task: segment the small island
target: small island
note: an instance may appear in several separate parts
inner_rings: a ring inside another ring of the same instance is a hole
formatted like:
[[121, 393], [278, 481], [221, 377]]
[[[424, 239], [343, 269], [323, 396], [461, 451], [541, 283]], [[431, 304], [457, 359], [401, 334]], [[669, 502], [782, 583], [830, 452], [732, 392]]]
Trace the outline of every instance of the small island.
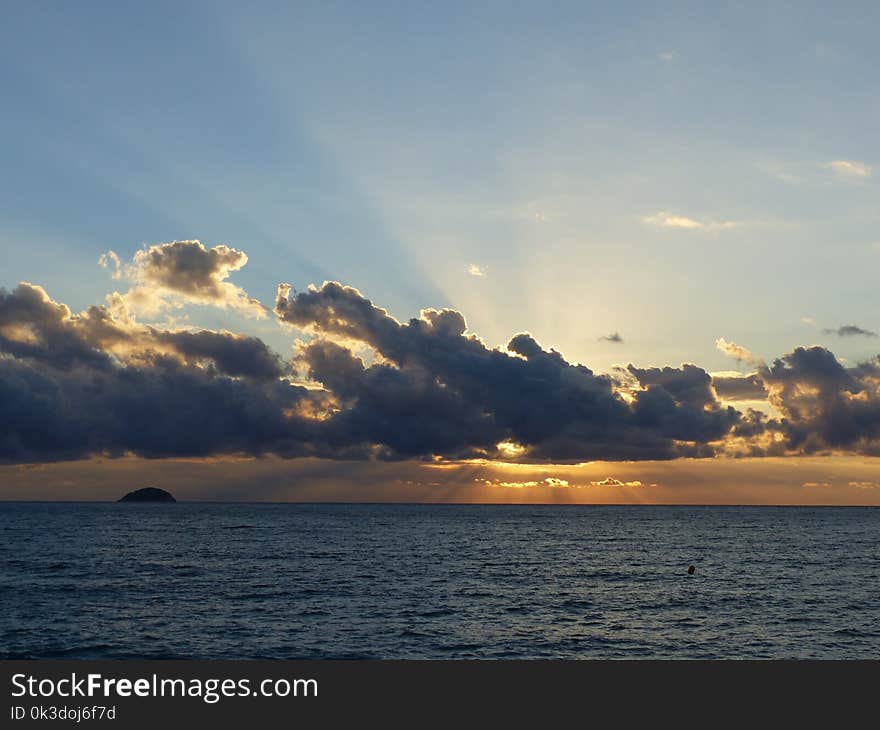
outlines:
[[166, 491], [155, 487], [146, 487], [128, 493], [118, 500], [118, 502], [149, 502], [172, 503], [177, 502], [173, 495]]

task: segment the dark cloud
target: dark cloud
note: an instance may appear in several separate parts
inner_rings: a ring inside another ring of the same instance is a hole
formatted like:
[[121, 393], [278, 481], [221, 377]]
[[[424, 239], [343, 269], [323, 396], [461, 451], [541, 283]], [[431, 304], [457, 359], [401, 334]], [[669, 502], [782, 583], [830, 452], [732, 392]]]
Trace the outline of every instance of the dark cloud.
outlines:
[[[516, 334], [503, 350], [489, 347], [469, 331], [461, 312], [426, 309], [419, 316], [402, 323], [352, 288], [333, 282], [297, 294], [282, 284], [274, 308], [280, 320], [315, 335], [287, 363], [257, 338], [221, 331], [165, 328], [136, 321], [125, 307], [95, 305], [77, 314], [33, 284], [21, 284], [11, 292], [0, 290], [0, 461], [24, 463], [131, 453], [146, 457], [244, 455], [315, 456], [342, 459], [498, 458], [537, 461], [638, 460], [712, 456], [718, 453], [758, 455], [846, 450], [880, 454], [880, 363], [873, 361], [846, 368], [824, 347], [800, 348], [745, 377], [712, 377], [699, 366], [624, 368], [615, 381], [544, 347], [529, 333]], [[766, 398], [779, 416], [725, 406], [720, 402]]]
[[[844, 451], [873, 455], [880, 454], [880, 369], [876, 360], [847, 368], [826, 348], [814, 346], [800, 347], [758, 370], [749, 380], [753, 381], [756, 395], [758, 383], [764, 388], [767, 400], [780, 416], [773, 417], [751, 410], [742, 416], [731, 433], [732, 438], [746, 440], [747, 453], [753, 455], [811, 454]], [[737, 384], [736, 389], [750, 391], [753, 385]], [[719, 395], [728, 383], [721, 382], [715, 384]]]
[[491, 451], [506, 435], [491, 416], [454, 389], [445, 387], [423, 368], [399, 368], [384, 364], [367, 366], [347, 349], [331, 342], [316, 340], [303, 349], [300, 360], [306, 365], [310, 378], [321, 383], [340, 400], [342, 408], [320, 426], [321, 437], [332, 449], [354, 444], [375, 445], [377, 454], [385, 458], [401, 458], [439, 454], [458, 457], [476, 456]]
[[69, 369], [78, 365], [99, 369], [106, 369], [112, 365], [110, 356], [83, 336], [70, 310], [66, 305], [52, 301], [42, 288], [28, 283], [21, 283], [12, 293], [0, 288], [0, 351], [14, 357], [32, 358], [60, 369]]
[[760, 376], [756, 373], [744, 376], [712, 376], [712, 384], [718, 397], [723, 400], [729, 401], [748, 400], [764, 400], [768, 395]]
[[617, 332], [613, 332], [613, 333], [599, 337], [597, 340], [612, 343], [623, 343], [624, 341], [620, 334]]
[[223, 373], [233, 376], [244, 376], [256, 379], [269, 379], [281, 377], [287, 370], [278, 355], [270, 350], [266, 344], [258, 338], [217, 331], [162, 331], [149, 328], [157, 343], [168, 345], [173, 351], [188, 361], [209, 360]]
[[799, 348], [779, 359], [760, 374], [769, 393], [769, 400], [784, 416], [776, 428], [785, 435], [788, 448], [806, 453], [832, 449], [851, 449], [866, 453], [879, 453], [878, 440], [880, 436], [880, 370], [875, 363], [868, 363], [849, 369], [845, 368], [830, 351], [821, 347]]
[[188, 241], [177, 241], [152, 246], [135, 254], [134, 263], [146, 280], [173, 290], [210, 299], [221, 299], [224, 293], [221, 285], [230, 272], [243, 268], [247, 261], [247, 254], [221, 244], [208, 250], [200, 241]]
[[0, 358], [0, 461], [27, 462], [82, 458], [94, 454], [116, 456], [131, 453], [147, 457], [277, 453], [292, 456], [310, 454], [308, 421], [286, 415], [308, 396], [308, 391], [280, 380], [258, 382], [231, 378], [159, 356], [147, 364], [99, 370], [81, 367], [61, 371], [36, 361]]
[[277, 453], [295, 455], [314, 452], [309, 421], [296, 414], [314, 398], [312, 393], [281, 378], [287, 368], [259, 339], [222, 332], [167, 331], [114, 318], [106, 307], [94, 307], [75, 315], [65, 305], [52, 301], [40, 287], [23, 283], [12, 292], [0, 291], [0, 461], [47, 461], [99, 454], [118, 455], [129, 452], [145, 456], [208, 455], [219, 453]]
[[685, 364], [678, 368], [638, 368], [632, 365], [628, 366], [628, 370], [644, 389], [636, 393], [633, 407], [637, 420], [644, 427], [649, 427], [672, 439], [702, 443], [722, 439], [739, 420], [741, 414], [732, 407], [723, 408], [718, 402], [711, 386], [711, 377], [702, 368], [689, 364]]
[[637, 380], [641, 386], [649, 389], [653, 387], [660, 387], [672, 396], [677, 402], [697, 408], [705, 408], [715, 404], [715, 396], [711, 387], [711, 378], [705, 370], [694, 365], [685, 364], [678, 368], [667, 367], [659, 368], [638, 368], [631, 364], [626, 368]]
[[[681, 397], [680, 384], [674, 377], [642, 394], [634, 405], [629, 404], [614, 390], [611, 378], [593, 373], [588, 367], [567, 362], [559, 352], [543, 349], [531, 335], [521, 333], [510, 340], [506, 352], [487, 348], [477, 337], [467, 334], [464, 316], [452, 310], [424, 310], [420, 317], [401, 324], [354, 289], [330, 282], [295, 295], [287, 285], [280, 287], [275, 309], [282, 321], [325, 335], [362, 342], [375, 349], [387, 364], [372, 367], [381, 368], [385, 379], [407, 379], [424, 389], [429, 382], [468, 408], [458, 407], [459, 427], [480, 436], [470, 444], [490, 457], [496, 455], [493, 442], [510, 441], [525, 447], [527, 458], [560, 460], [670, 458], [680, 454], [711, 451], [706, 442], [719, 438], [735, 420], [735, 410], [704, 410]], [[331, 390], [338, 368], [311, 370], [310, 375]], [[382, 424], [395, 417], [376, 401], [366, 415]], [[707, 398], [714, 399], [705, 373], [694, 367], [706, 377], [703, 389]]]
[[259, 379], [280, 377], [287, 371], [279, 357], [257, 338], [220, 331], [165, 330], [115, 316], [106, 306], [92, 306], [80, 314], [74, 314], [66, 305], [54, 302], [42, 288], [31, 284], [23, 283], [10, 293], [0, 288], [0, 351], [18, 357], [31, 358], [60, 369], [82, 366], [104, 369], [112, 367], [115, 361], [128, 362], [137, 360], [150, 353], [171, 355], [189, 364], [208, 360], [219, 371], [228, 375], [253, 377]]
[[823, 329], [823, 333], [827, 334], [836, 335], [840, 337], [862, 336], [867, 337], [877, 337], [877, 333], [862, 328], [855, 325], [850, 324], [841, 326], [835, 329], [831, 328]]

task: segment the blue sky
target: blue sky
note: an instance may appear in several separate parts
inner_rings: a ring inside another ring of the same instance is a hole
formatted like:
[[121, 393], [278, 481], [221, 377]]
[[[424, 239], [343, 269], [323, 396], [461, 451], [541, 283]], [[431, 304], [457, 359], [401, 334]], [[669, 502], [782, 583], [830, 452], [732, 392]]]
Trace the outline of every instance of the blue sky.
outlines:
[[[30, 280], [77, 309], [99, 301], [118, 284], [96, 262], [110, 248], [126, 259], [145, 244], [191, 238], [245, 250], [250, 263], [232, 279], [266, 303], [282, 280], [300, 288], [332, 278], [357, 287], [400, 319], [416, 315], [423, 306], [451, 306], [464, 312], [471, 328], [495, 346], [522, 330], [601, 372], [616, 363], [677, 364], [686, 360], [716, 371], [737, 366], [714, 348], [721, 336], [770, 359], [800, 344], [820, 343], [852, 362], [877, 353], [876, 338], [836, 338], [821, 331], [848, 323], [880, 331], [876, 274], [880, 258], [877, 197], [878, 9], [874, 4], [739, 3], [724, 10], [703, 3], [313, 3], [50, 3], [5, 5], [0, 33], [1, 142], [0, 239], [4, 257], [0, 286]], [[242, 328], [229, 312], [201, 309], [189, 312], [193, 324]], [[281, 349], [289, 346], [290, 335], [266, 321], [247, 325]], [[619, 331], [622, 345], [597, 340]]]

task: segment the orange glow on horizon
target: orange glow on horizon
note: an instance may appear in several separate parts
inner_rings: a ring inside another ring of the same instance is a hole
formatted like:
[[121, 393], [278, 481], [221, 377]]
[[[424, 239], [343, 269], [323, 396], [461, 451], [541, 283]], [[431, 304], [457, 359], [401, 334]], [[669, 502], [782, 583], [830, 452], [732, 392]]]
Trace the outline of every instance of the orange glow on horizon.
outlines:
[[813, 457], [722, 458], [643, 462], [594, 462], [574, 464], [527, 464], [479, 460], [456, 462], [333, 461], [314, 458], [294, 459], [239, 457], [148, 460], [131, 457], [0, 467], [0, 500], [115, 500], [123, 493], [142, 486], [158, 486], [173, 493], [179, 500], [282, 502], [370, 502], [548, 504], [656, 504], [853, 505], [880, 506], [880, 457], [835, 456]]

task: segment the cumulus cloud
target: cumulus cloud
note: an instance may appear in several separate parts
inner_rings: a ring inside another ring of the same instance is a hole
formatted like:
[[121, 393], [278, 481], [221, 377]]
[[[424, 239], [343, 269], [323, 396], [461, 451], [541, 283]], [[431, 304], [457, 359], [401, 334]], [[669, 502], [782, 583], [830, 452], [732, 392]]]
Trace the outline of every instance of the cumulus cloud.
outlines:
[[16, 359], [0, 359], [0, 432], [0, 460], [7, 462], [34, 462], [84, 458], [92, 455], [121, 456], [129, 453], [150, 457], [277, 453], [290, 456], [310, 454], [307, 424], [286, 414], [310, 393], [281, 380], [262, 381], [232, 378], [168, 358], [157, 357], [147, 362], [103, 369], [76, 368], [61, 371], [43, 363]]
[[150, 326], [147, 330], [146, 342], [150, 343], [150, 337], [155, 343], [155, 348], [165, 346], [187, 362], [209, 361], [222, 373], [233, 376], [243, 376], [260, 380], [267, 380], [281, 377], [287, 370], [278, 355], [270, 350], [268, 346], [258, 338], [221, 331], [202, 330], [198, 331], [164, 331]]
[[851, 337], [855, 336], [872, 337], [877, 337], [877, 333], [852, 324], [844, 325], [837, 328], [829, 328], [823, 329], [823, 333], [827, 334], [836, 335], [840, 337]]
[[[295, 296], [282, 286], [275, 310], [284, 321], [314, 328], [324, 336], [357, 340], [373, 347], [399, 380], [406, 372], [428, 376], [421, 390], [436, 382], [450, 398], [455, 392], [476, 409], [468, 418], [462, 409], [453, 409], [461, 424], [483, 441], [469, 440], [473, 454], [499, 457], [498, 442], [513, 443], [521, 449], [516, 458], [539, 460], [633, 459], [712, 455], [721, 452], [760, 454], [805, 453], [843, 448], [869, 454], [878, 451], [880, 404], [878, 366], [872, 362], [846, 369], [824, 348], [799, 348], [767, 366], [747, 349], [721, 339], [718, 344], [722, 351], [757, 368], [755, 374], [714, 379], [703, 369], [687, 363], [678, 368], [641, 368], [630, 365], [625, 371], [636, 384], [625, 401], [607, 376], [597, 375], [584, 366], [568, 363], [560, 353], [542, 348], [530, 334], [514, 336], [505, 351], [491, 350], [467, 332], [464, 319], [458, 312], [427, 310], [405, 324], [397, 321], [353, 289], [331, 282]], [[768, 400], [782, 416], [774, 419], [752, 409], [743, 413], [719, 400]], [[332, 390], [331, 373], [312, 371], [313, 376]]]
[[597, 340], [606, 342], [620, 344], [624, 342], [622, 336], [618, 332], [614, 332], [600, 337]]
[[138, 323], [134, 319], [116, 316], [107, 306], [93, 306], [76, 315], [66, 305], [53, 301], [43, 288], [29, 283], [23, 283], [11, 292], [0, 289], [0, 351], [19, 357], [31, 358], [64, 370], [80, 366], [107, 369], [115, 365], [143, 360], [159, 355], [173, 357], [186, 364], [210, 361], [212, 367], [223, 373], [268, 379], [283, 376], [285, 369], [279, 357], [257, 338], [220, 331], [166, 330]]
[[486, 273], [484, 269], [475, 263], [471, 263], [467, 269], [467, 273], [471, 276], [478, 278], [486, 278]]
[[846, 368], [828, 349], [815, 346], [807, 348], [799, 347], [758, 372], [768, 392], [768, 401], [783, 415], [779, 421], [767, 423], [767, 427], [784, 437], [787, 450], [802, 453], [812, 453], [839, 450], [851, 451], [872, 455], [880, 454], [880, 365], [877, 360]]
[[99, 262], [104, 266], [112, 269], [114, 278], [127, 280], [132, 286], [127, 292], [117, 295], [117, 300], [131, 311], [151, 314], [186, 303], [203, 304], [232, 309], [252, 317], [265, 317], [266, 309], [259, 301], [248, 296], [244, 290], [227, 280], [232, 273], [241, 269], [249, 261], [245, 252], [221, 244], [208, 249], [197, 239], [156, 244], [137, 251], [130, 264], [124, 264], [115, 252], [109, 251], [101, 256]]
[[[402, 324], [355, 289], [335, 282], [295, 294], [287, 284], [279, 287], [275, 310], [283, 321], [323, 336], [364, 343], [380, 354], [382, 363], [361, 368], [340, 345], [320, 341], [306, 347], [301, 355], [311, 377], [331, 390], [343, 388], [355, 404], [352, 412], [339, 415], [340, 423], [352, 417], [361, 429], [384, 426], [386, 442], [411, 454], [432, 450], [432, 442], [442, 437], [441, 446], [450, 451], [497, 458], [501, 442], [520, 445], [525, 459], [557, 460], [673, 458], [680, 455], [709, 455], [714, 452], [709, 442], [720, 438], [737, 421], [737, 412], [715, 404], [707, 373], [702, 371], [703, 400], [695, 405], [681, 380], [691, 377], [690, 370], [655, 378], [647, 371], [631, 370], [647, 386], [628, 403], [614, 389], [612, 380], [581, 365], [570, 363], [557, 350], [545, 350], [529, 333], [513, 336], [505, 351], [487, 348], [476, 336], [467, 334], [464, 317], [454, 310], [423, 310], [420, 316]], [[422, 409], [429, 404], [445, 423], [439, 433], [430, 431]], [[370, 384], [369, 399], [354, 391]], [[337, 383], [337, 372], [346, 372], [345, 384]]]
[[[429, 309], [401, 322], [353, 288], [334, 281], [297, 293], [286, 283], [279, 286], [274, 308], [277, 318], [310, 334], [287, 363], [258, 338], [220, 330], [177, 329], [140, 323], [124, 306], [96, 305], [76, 313], [35, 284], [22, 283], [12, 291], [0, 290], [0, 461], [23, 463], [130, 453], [148, 457], [276, 454], [283, 457], [316, 456], [340, 459], [500, 460], [538, 463], [707, 457], [724, 453], [754, 455], [843, 451], [880, 455], [880, 360], [846, 367], [824, 347], [798, 348], [766, 366], [745, 349], [721, 339], [719, 347], [741, 360], [758, 363], [748, 376], [712, 375], [696, 365], [640, 367], [630, 364], [617, 380], [570, 361], [526, 332], [517, 334], [502, 348], [491, 348], [469, 331], [463, 314], [451, 309]], [[168, 263], [162, 251], [157, 264], [140, 262], [150, 281], [210, 298], [212, 274], [241, 260], [231, 255], [193, 275], [176, 278], [187, 266]], [[780, 416], [740, 410], [721, 402], [765, 398]], [[547, 477], [544, 486], [566, 486]], [[213, 284], [226, 283], [222, 272]]]
[[261, 453], [268, 451], [291, 454], [308, 453], [308, 448], [300, 443], [302, 426], [285, 413], [312, 397], [309, 391], [284, 380], [286, 368], [278, 357], [259, 339], [225, 332], [162, 330], [115, 317], [106, 306], [94, 306], [76, 315], [66, 305], [53, 301], [41, 287], [24, 283], [11, 292], [0, 290], [0, 461], [46, 461], [84, 457], [93, 454], [119, 455], [130, 452], [146, 456], [201, 455], [232, 452]]
[[739, 422], [741, 415], [734, 407], [724, 407], [719, 403], [711, 386], [711, 378], [705, 370], [690, 364], [685, 364], [678, 368], [638, 368], [632, 365], [628, 366], [628, 370], [638, 381], [644, 390], [636, 393], [632, 405], [637, 422], [672, 439], [690, 441], [696, 444], [720, 440]]

